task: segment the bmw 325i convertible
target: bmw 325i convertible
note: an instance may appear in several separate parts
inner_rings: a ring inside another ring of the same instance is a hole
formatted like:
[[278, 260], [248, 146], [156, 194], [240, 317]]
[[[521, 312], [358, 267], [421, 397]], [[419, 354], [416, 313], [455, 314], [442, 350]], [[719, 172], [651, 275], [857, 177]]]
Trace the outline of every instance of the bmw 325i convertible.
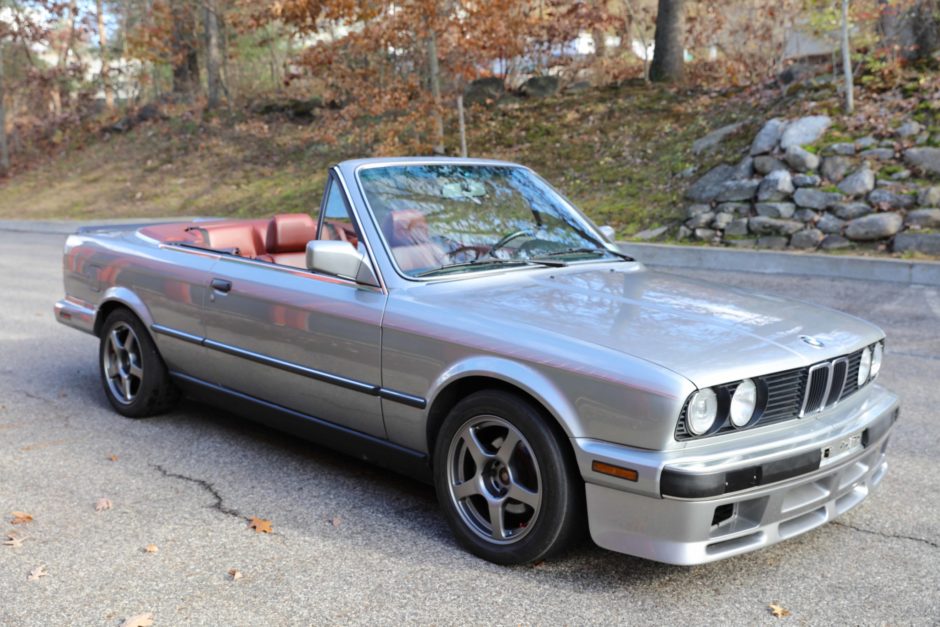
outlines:
[[332, 167], [319, 211], [253, 220], [209, 220], [86, 229], [68, 238], [64, 254], [65, 298], [54, 306], [58, 321], [100, 337], [98, 364], [104, 392], [116, 412], [135, 419], [168, 411], [182, 395], [224, 406], [259, 421], [432, 483], [457, 542], [481, 558], [503, 564], [535, 562], [570, 545], [587, 528], [596, 545], [668, 564], [698, 564], [751, 551], [810, 531], [861, 503], [886, 475], [885, 449], [899, 413], [897, 397], [876, 382], [882, 364], [884, 333], [867, 322], [829, 309], [651, 271], [619, 250], [600, 229], [532, 170], [497, 160], [437, 159], [356, 159]]

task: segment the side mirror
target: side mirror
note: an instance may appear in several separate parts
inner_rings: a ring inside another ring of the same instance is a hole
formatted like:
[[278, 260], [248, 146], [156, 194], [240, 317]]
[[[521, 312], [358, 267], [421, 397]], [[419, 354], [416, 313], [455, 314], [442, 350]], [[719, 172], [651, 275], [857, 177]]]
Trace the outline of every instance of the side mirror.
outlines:
[[379, 283], [375, 274], [367, 258], [348, 242], [333, 240], [313, 240], [307, 243], [306, 252], [306, 265], [309, 270], [352, 280], [360, 284], [378, 287]]
[[616, 232], [614, 228], [608, 225], [600, 226], [599, 230], [604, 237], [610, 242], [614, 242], [616, 237]]

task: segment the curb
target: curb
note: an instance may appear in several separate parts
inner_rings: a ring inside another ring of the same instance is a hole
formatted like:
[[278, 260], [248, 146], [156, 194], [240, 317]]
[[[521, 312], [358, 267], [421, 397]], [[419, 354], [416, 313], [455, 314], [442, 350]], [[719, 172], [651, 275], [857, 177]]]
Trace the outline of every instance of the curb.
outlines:
[[936, 286], [940, 287], [940, 262], [891, 259], [880, 259], [856, 256], [841, 256], [806, 253], [743, 250], [711, 247], [699, 247], [629, 242], [616, 242], [622, 250], [647, 265], [664, 268], [690, 268], [706, 270], [795, 275], [825, 278], [835, 278]]

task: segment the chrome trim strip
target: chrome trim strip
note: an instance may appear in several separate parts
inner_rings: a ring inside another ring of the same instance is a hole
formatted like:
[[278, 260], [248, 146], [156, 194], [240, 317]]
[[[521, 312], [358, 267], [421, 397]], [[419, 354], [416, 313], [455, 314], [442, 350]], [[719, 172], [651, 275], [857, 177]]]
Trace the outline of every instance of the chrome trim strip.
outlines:
[[279, 359], [205, 338], [154, 323], [151, 328], [154, 332], [234, 356], [330, 384], [420, 409], [425, 409], [428, 403], [424, 398], [335, 374]]

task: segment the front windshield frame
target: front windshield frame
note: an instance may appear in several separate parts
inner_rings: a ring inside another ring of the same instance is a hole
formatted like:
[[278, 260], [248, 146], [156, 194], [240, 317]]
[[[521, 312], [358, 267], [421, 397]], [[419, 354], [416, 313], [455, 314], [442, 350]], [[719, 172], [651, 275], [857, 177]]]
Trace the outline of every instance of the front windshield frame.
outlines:
[[[360, 175], [363, 170], [403, 167], [444, 166], [487, 167], [497, 167], [524, 171], [557, 196], [560, 203], [574, 218], [580, 227], [596, 238], [600, 245], [615, 257], [622, 254], [619, 250], [615, 249], [595, 224], [576, 207], [568, 198], [532, 169], [523, 165], [496, 161], [464, 159], [457, 160], [431, 159], [427, 160], [390, 160], [358, 165], [354, 172], [359, 195], [363, 202], [370, 221], [382, 245], [388, 259], [397, 274], [407, 281], [422, 282], [460, 279], [487, 276], [498, 273], [552, 268], [537, 263], [508, 266], [501, 264], [494, 264], [492, 268], [483, 268], [471, 271], [455, 272], [422, 277], [409, 274], [401, 269], [381, 227], [364, 188]], [[567, 265], [590, 263], [607, 263], [620, 260], [601, 257], [571, 260]]]

